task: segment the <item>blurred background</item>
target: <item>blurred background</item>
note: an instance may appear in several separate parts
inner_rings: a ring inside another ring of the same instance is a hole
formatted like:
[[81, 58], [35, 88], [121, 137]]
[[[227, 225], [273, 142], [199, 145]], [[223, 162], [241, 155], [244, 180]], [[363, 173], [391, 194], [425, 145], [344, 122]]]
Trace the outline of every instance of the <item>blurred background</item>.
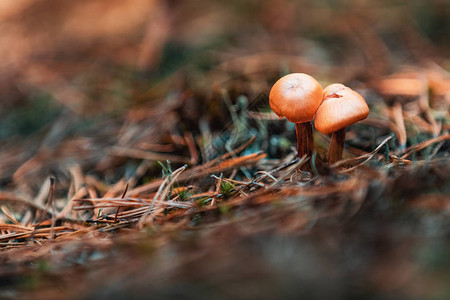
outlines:
[[[314, 74], [323, 82], [338, 80], [345, 82], [371, 79], [391, 73], [405, 65], [429, 66], [433, 64], [448, 68], [450, 36], [449, 2], [445, 0], [421, 1], [366, 1], [362, 0], [334, 1], [330, 0], [310, 1], [269, 0], [257, 1], [212, 1], [106, 0], [54, 1], [24, 0], [4, 0], [0, 5], [1, 102], [2, 118], [10, 119], [11, 109], [29, 107], [36, 97], [52, 102], [51, 106], [62, 106], [77, 114], [93, 115], [118, 110], [143, 102], [167, 96], [167, 91], [178, 88], [177, 83], [210, 90], [229, 87], [240, 82], [248, 92], [268, 92], [267, 87], [256, 85], [272, 79], [287, 71], [302, 71]], [[1, 137], [18, 133], [2, 128]], [[167, 90], [152, 94], [157, 86], [164, 86]]]
[[[16, 170], [42, 147], [55, 148], [68, 138], [96, 136], [95, 145], [116, 143], [114, 126], [105, 126], [105, 120], [124, 116], [119, 122], [130, 121], [148, 126], [145, 116], [158, 104], [178, 102], [177, 109], [168, 115], [178, 125], [170, 127], [183, 135], [185, 131], [200, 132], [201, 119], [213, 130], [223, 130], [230, 118], [222, 94], [226, 90], [233, 105], [241, 94], [260, 110], [268, 110], [267, 96], [274, 81], [288, 72], [303, 72], [313, 75], [324, 85], [336, 81], [358, 88], [370, 86], [371, 82], [407, 67], [415, 67], [418, 74], [437, 73], [443, 93], [448, 93], [448, 76], [450, 45], [450, 6], [447, 0], [376, 1], [350, 0], [291, 1], [287, 0], [241, 1], [200, 0], [184, 1], [136, 0], [83, 0], [77, 1], [3, 0], [0, 5], [0, 140], [4, 151], [2, 157], [5, 162], [0, 168], [0, 181], [8, 183]], [[84, 148], [72, 151], [71, 156], [90, 151]], [[382, 99], [374, 97], [368, 97], [368, 103]], [[91, 157], [91, 165], [98, 157]]]
[[[72, 180], [81, 170], [106, 184], [113, 184], [144, 170], [135, 186], [161, 176], [161, 168], [154, 161], [170, 158], [174, 165], [195, 165], [209, 160], [256, 135], [253, 151], [263, 150], [270, 159], [285, 157], [295, 144], [293, 126], [267, 126], [271, 121], [268, 94], [273, 83], [281, 76], [292, 71], [311, 74], [324, 86], [333, 82], [341, 82], [362, 92], [376, 117], [388, 119], [386, 95], [396, 86], [379, 84], [394, 74], [402, 78], [419, 78], [430, 92], [430, 106], [435, 114], [430, 118], [424, 111], [410, 110], [418, 124], [417, 135], [405, 137], [404, 147], [448, 132], [448, 123], [450, 51], [450, 0], [349, 0], [345, 1], [327, 0], [189, 0], [1, 0], [0, 5], [0, 190], [13, 190], [28, 199], [34, 199], [49, 174], [57, 176], [56, 196], [62, 199], [73, 192]], [[84, 270], [87, 280], [111, 275], [109, 282], [92, 286], [84, 281], [86, 299], [137, 297], [151, 293], [164, 298], [208, 299], [212, 296], [261, 299], [266, 297], [296, 299], [300, 296], [317, 299], [448, 299], [448, 219], [443, 215], [426, 214], [425, 218], [396, 213], [394, 205], [377, 202], [381, 194], [386, 199], [407, 199], [406, 193], [448, 193], [448, 173], [444, 164], [429, 177], [420, 172], [406, 175], [390, 183], [404, 188], [399, 192], [390, 187], [383, 190], [372, 185], [360, 198], [373, 203], [349, 223], [341, 219], [316, 227], [307, 234], [296, 228], [304, 225], [295, 210], [277, 215], [269, 233], [261, 230], [260, 223], [251, 218], [241, 225], [231, 222], [219, 230], [212, 226], [204, 232], [191, 232], [175, 237], [160, 251], [144, 237], [137, 237], [131, 246], [119, 238], [117, 250], [106, 251], [125, 271], [110, 266]], [[368, 130], [349, 131], [350, 144], [370, 153], [391, 131], [387, 125]], [[53, 280], [73, 280], [80, 273], [54, 268]], [[248, 112], [253, 125], [236, 121], [241, 111]], [[398, 93], [416, 95], [414, 82]], [[283, 220], [295, 222], [289, 235]], [[207, 146], [217, 144], [219, 151], [208, 153]], [[387, 153], [399, 145], [391, 141]], [[74, 246], [75, 251], [84, 252], [85, 246]], [[79, 256], [77, 266], [86, 264]], [[141, 162], [146, 159], [152, 161], [148, 166]], [[408, 123], [406, 130], [417, 128]], [[89, 253], [97, 253], [94, 244]], [[195, 249], [202, 249], [203, 257]]]

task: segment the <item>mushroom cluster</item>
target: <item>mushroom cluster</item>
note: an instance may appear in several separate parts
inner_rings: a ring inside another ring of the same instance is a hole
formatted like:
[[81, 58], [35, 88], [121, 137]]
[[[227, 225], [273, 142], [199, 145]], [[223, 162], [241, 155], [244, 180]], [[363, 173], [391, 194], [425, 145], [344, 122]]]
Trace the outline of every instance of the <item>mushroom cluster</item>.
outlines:
[[324, 134], [332, 134], [328, 156], [328, 161], [330, 165], [342, 159], [346, 127], [366, 118], [369, 113], [369, 109], [364, 99], [361, 95], [349, 88], [341, 84], [336, 83], [328, 86], [323, 90], [321, 86], [313, 77], [303, 73], [293, 73], [280, 78], [274, 85], [271, 90], [269, 98], [269, 102], [272, 109], [280, 118], [284, 117], [295, 124], [297, 139], [297, 143], [298, 157], [306, 156], [310, 158], [314, 150], [313, 135], [311, 122], [314, 117], [315, 129]]

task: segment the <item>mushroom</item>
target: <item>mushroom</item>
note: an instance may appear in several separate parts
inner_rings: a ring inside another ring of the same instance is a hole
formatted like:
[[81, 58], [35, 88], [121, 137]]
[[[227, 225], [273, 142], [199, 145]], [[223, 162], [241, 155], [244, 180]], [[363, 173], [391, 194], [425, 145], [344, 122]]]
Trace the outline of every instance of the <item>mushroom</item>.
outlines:
[[281, 78], [275, 83], [270, 92], [269, 101], [271, 107], [275, 114], [282, 118], [284, 117], [291, 122], [295, 123], [297, 142], [298, 157], [311, 156], [314, 148], [312, 128], [311, 122], [322, 100], [323, 91], [321, 85], [312, 77], [303, 73], [292, 73]]
[[[404, 119], [405, 111], [414, 112], [418, 113], [423, 111], [427, 114], [429, 105], [427, 96], [428, 90], [427, 81], [424, 75], [420, 71], [406, 70], [405, 71], [399, 72], [373, 82], [372, 85], [377, 92], [382, 95], [387, 105], [388, 114], [393, 123], [396, 128], [395, 132], [399, 145], [398, 144], [400, 152], [405, 151], [407, 140], [407, 134]], [[436, 123], [433, 118], [428, 118], [435, 134], [440, 131]]]
[[332, 84], [323, 89], [323, 101], [316, 113], [315, 120], [315, 128], [320, 132], [324, 134], [328, 134], [332, 133], [328, 156], [328, 161], [330, 165], [340, 160], [342, 157], [345, 139], [346, 127], [350, 125], [366, 118], [369, 113], [369, 109], [364, 99], [360, 94], [341, 84]]

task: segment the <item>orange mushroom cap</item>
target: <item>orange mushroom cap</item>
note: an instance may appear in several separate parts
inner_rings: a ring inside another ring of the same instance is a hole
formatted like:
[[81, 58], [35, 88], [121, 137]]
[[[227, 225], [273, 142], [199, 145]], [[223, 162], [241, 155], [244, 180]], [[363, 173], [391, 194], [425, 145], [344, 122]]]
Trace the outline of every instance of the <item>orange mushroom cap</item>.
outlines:
[[381, 94], [385, 96], [392, 97], [398, 96], [405, 97], [415, 97], [419, 96], [427, 90], [427, 83], [426, 79], [420, 74], [416, 72], [398, 72], [400, 73], [393, 74], [383, 79], [377, 81], [374, 85], [375, 89]]
[[269, 102], [272, 109], [280, 118], [287, 117], [285, 118], [294, 123], [302, 123], [311, 121], [322, 101], [322, 86], [312, 77], [303, 73], [292, 73], [281, 78], [275, 83], [271, 90], [269, 98]]
[[328, 134], [339, 130], [366, 118], [369, 113], [369, 109], [364, 99], [360, 94], [341, 84], [333, 84], [324, 88], [324, 96], [323, 101], [316, 113], [315, 120], [315, 128], [323, 134]]
[[345, 90], [346, 86], [342, 84], [338, 83], [334, 83], [329, 85], [323, 89], [323, 98], [329, 97], [333, 94], [339, 91], [344, 90]]

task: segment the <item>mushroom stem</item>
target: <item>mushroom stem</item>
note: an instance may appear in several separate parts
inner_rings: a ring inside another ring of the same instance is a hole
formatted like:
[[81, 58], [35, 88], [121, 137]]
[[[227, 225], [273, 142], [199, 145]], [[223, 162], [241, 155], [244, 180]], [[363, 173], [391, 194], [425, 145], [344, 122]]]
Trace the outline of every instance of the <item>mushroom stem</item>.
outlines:
[[345, 127], [341, 129], [332, 133], [331, 140], [329, 148], [328, 157], [328, 161], [330, 165], [333, 164], [338, 161], [341, 160], [343, 153], [345, 138], [346, 133], [346, 129]]
[[[312, 126], [310, 122], [305, 122], [303, 123], [295, 123], [296, 132], [297, 138], [297, 148], [298, 152], [297, 156], [301, 158], [305, 155], [310, 158], [312, 155], [314, 149], [313, 136]], [[305, 165], [309, 165], [309, 162], [308, 164]]]
[[402, 106], [399, 102], [395, 102], [394, 106], [392, 108], [392, 113], [395, 125], [396, 124], [397, 125], [399, 134], [398, 138], [400, 151], [402, 152], [405, 150], [406, 146], [407, 136], [404, 122]]

